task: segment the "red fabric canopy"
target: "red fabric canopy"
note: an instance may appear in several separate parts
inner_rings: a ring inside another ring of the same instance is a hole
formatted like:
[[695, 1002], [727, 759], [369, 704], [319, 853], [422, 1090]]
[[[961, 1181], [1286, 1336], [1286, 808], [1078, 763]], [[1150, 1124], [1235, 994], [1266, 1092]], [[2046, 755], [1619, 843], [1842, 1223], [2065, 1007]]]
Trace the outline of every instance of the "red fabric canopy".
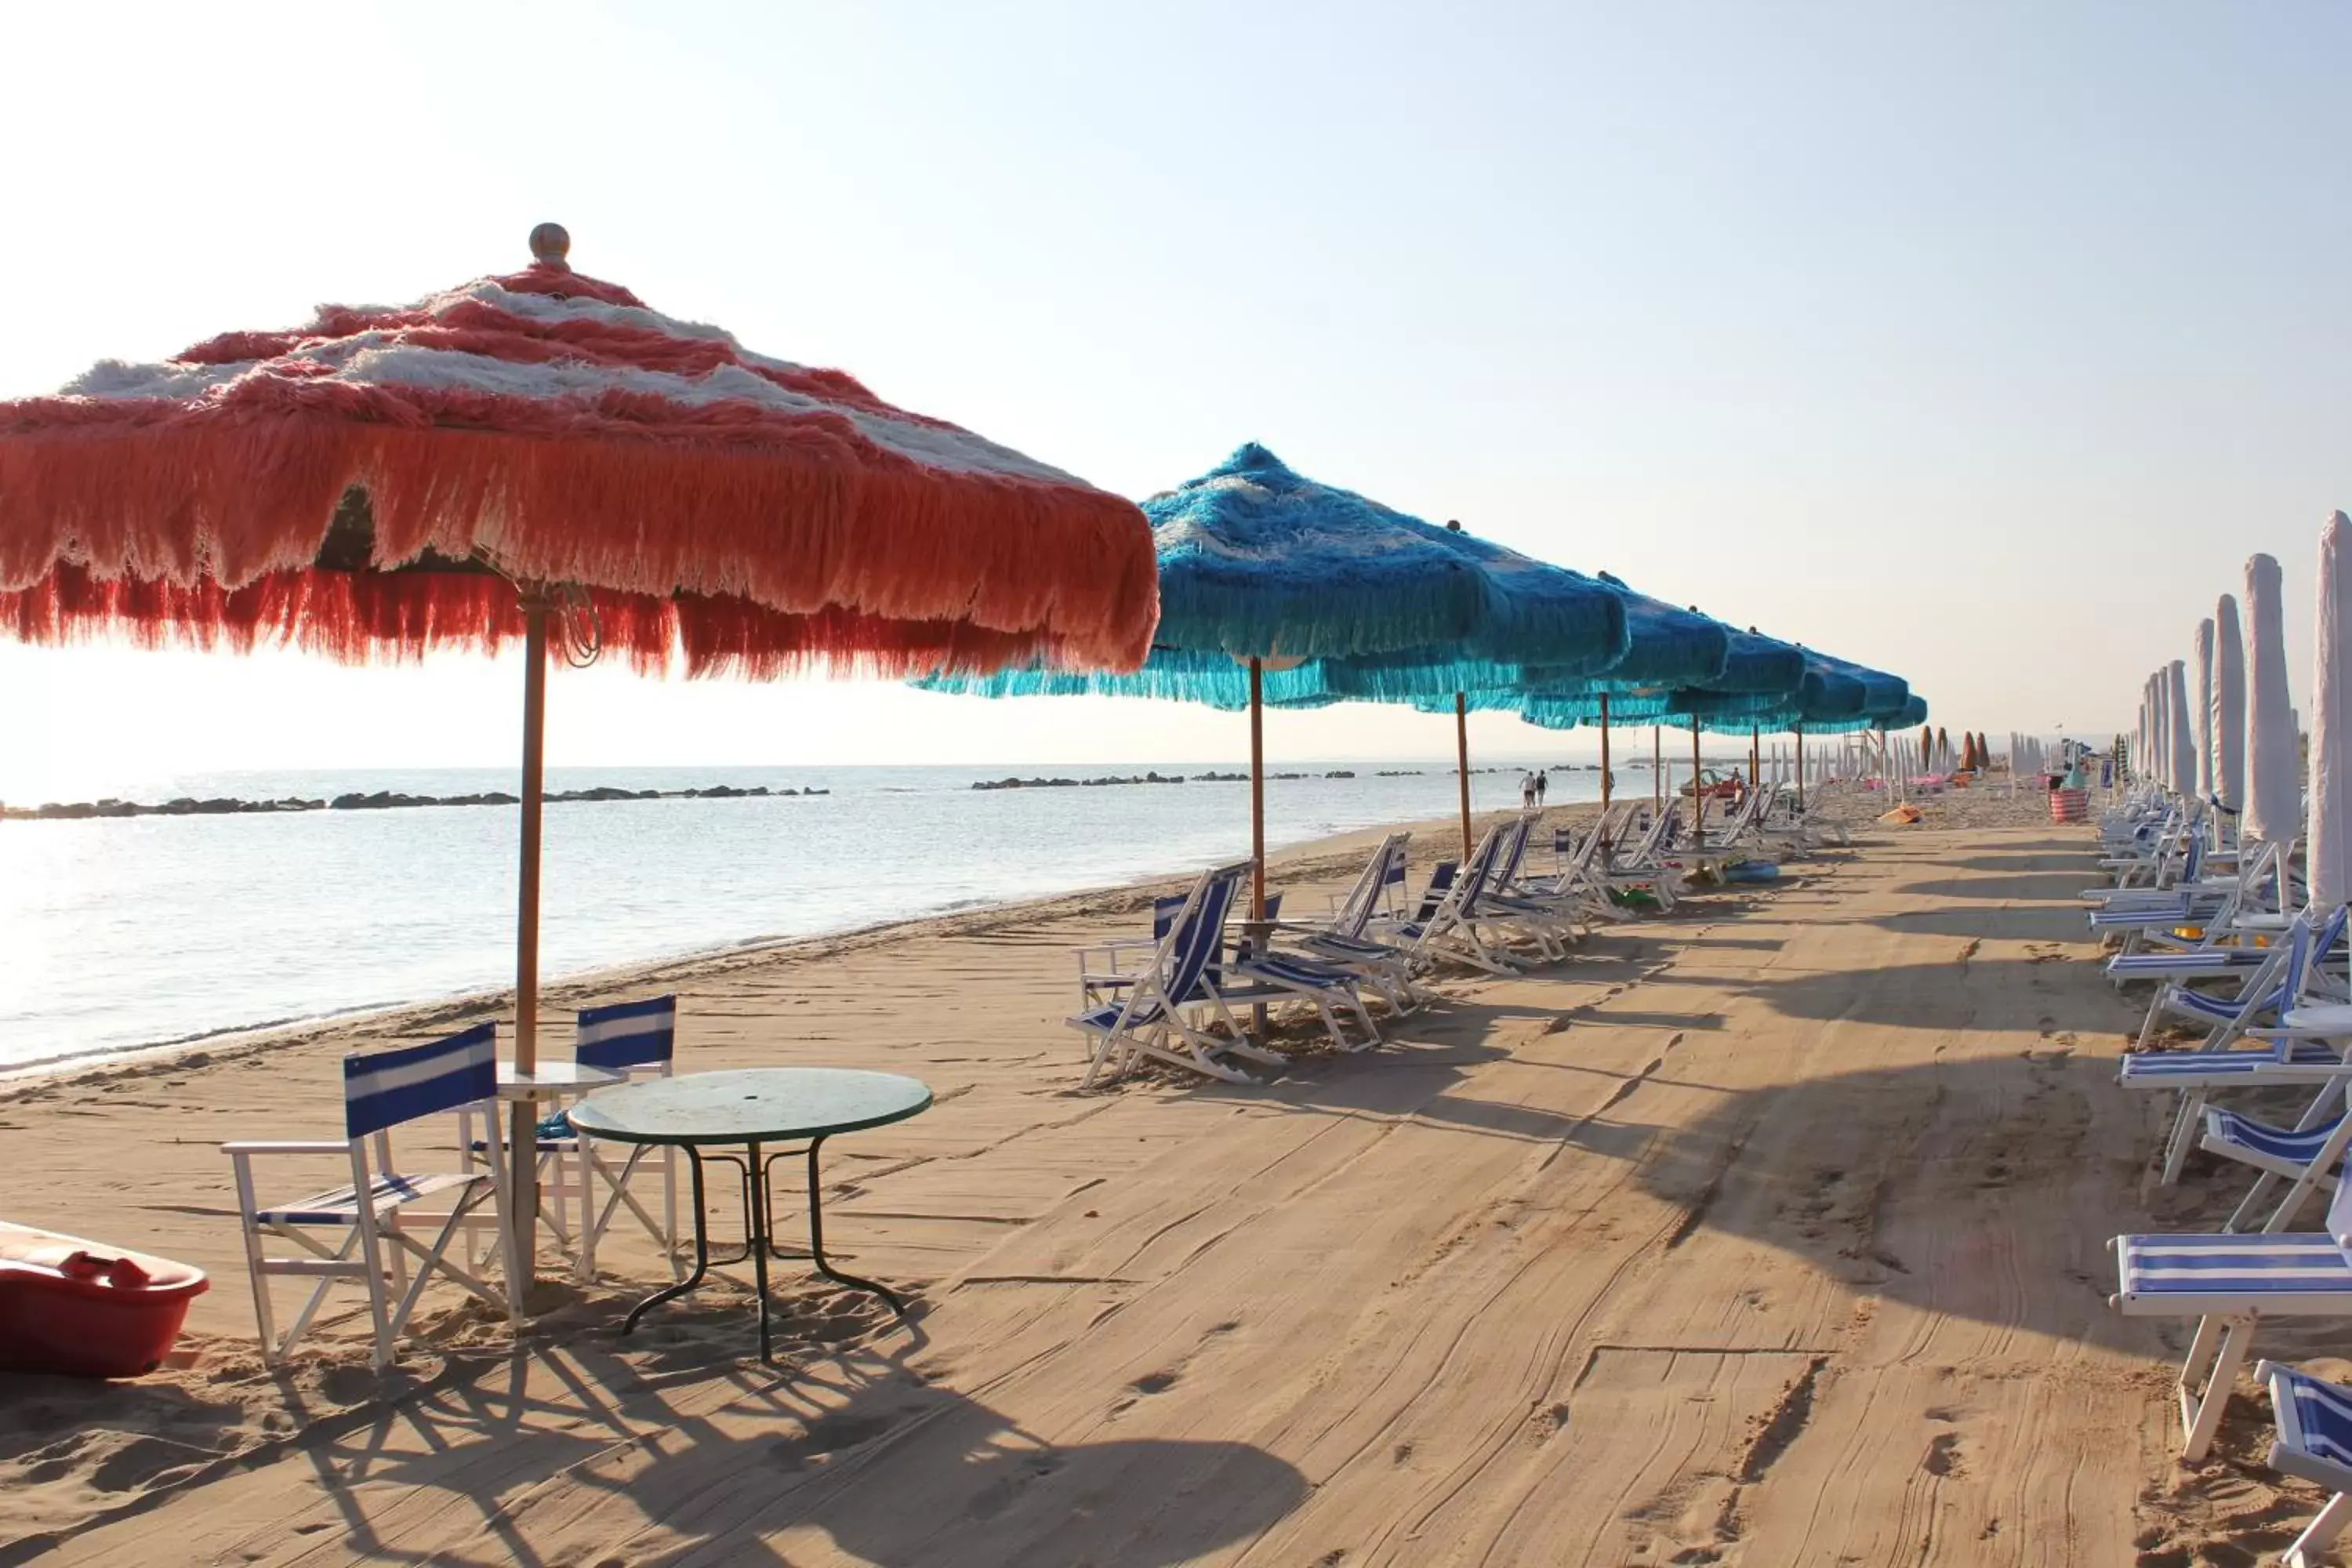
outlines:
[[1158, 607], [1151, 532], [1134, 504], [956, 426], [892, 407], [841, 372], [808, 369], [747, 351], [722, 331], [659, 315], [624, 289], [570, 271], [558, 236], [528, 271], [475, 281], [403, 309], [327, 307], [298, 331], [226, 334], [161, 364], [101, 363], [56, 396], [0, 403], [0, 629], [38, 642], [103, 629], [233, 647], [279, 637], [344, 660], [499, 643], [523, 631], [511, 579], [584, 589], [605, 643], [643, 665], [774, 675], [812, 658], [847, 660], [887, 674], [986, 669], [1025, 660], [1133, 669], [1146, 655]]

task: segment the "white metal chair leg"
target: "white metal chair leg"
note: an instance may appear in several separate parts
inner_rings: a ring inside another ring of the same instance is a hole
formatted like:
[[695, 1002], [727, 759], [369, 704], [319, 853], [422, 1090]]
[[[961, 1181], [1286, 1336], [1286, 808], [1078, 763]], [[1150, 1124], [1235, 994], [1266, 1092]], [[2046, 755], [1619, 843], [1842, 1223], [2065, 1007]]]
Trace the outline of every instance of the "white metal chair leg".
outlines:
[[2283, 1568], [2320, 1568], [2319, 1557], [2352, 1521], [2352, 1494], [2337, 1492], [2288, 1547], [2282, 1559]]

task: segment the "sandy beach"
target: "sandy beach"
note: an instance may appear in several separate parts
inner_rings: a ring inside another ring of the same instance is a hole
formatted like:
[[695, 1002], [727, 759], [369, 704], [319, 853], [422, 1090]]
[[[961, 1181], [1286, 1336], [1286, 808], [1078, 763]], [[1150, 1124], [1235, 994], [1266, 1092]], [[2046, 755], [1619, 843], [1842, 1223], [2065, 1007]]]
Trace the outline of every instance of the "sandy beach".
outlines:
[[[597, 980], [555, 1005], [678, 990], [682, 1068], [795, 1063], [887, 1067], [933, 1086], [929, 1113], [829, 1146], [827, 1237], [843, 1265], [907, 1290], [908, 1320], [781, 1265], [784, 1365], [754, 1361], [746, 1289], [731, 1277], [618, 1338], [620, 1315], [663, 1275], [651, 1248], [616, 1234], [597, 1288], [551, 1284], [524, 1342], [455, 1291], [427, 1298], [427, 1328], [380, 1380], [348, 1318], [272, 1375], [257, 1354], [221, 1141], [332, 1130], [341, 1051], [424, 1036], [480, 1010], [454, 1006], [14, 1084], [0, 1093], [10, 1217], [134, 1244], [211, 1270], [179, 1365], [134, 1384], [0, 1380], [0, 1563], [446, 1562], [631, 1568], [659, 1564], [2193, 1563], [2248, 1562], [2287, 1539], [2318, 1496], [2259, 1467], [2267, 1422], [2243, 1400], [2211, 1461], [2180, 1468], [2168, 1383], [2184, 1335], [2108, 1310], [2110, 1235], [2210, 1225], [2236, 1194], [2225, 1182], [2147, 1187], [2158, 1108], [2115, 1088], [2112, 1063], [2140, 1014], [2098, 975], [2076, 907], [2091, 842], [1990, 790], [1934, 798], [1918, 827], [1870, 827], [1765, 890], [1701, 894], [1676, 913], [1598, 932], [1566, 963], [1513, 979], [1461, 976], [1366, 1056], [1304, 1055], [1262, 1088], [1148, 1077], [1080, 1093], [1071, 948], [1133, 931], [1150, 888], [1125, 889]], [[1373, 834], [1284, 856], [1273, 880], [1317, 908]], [[1454, 830], [1425, 824], [1413, 846], [1417, 878]], [[2291, 1329], [2265, 1335], [2268, 1354], [2310, 1352]], [[740, 1224], [730, 1195], [713, 1205], [719, 1237]]]

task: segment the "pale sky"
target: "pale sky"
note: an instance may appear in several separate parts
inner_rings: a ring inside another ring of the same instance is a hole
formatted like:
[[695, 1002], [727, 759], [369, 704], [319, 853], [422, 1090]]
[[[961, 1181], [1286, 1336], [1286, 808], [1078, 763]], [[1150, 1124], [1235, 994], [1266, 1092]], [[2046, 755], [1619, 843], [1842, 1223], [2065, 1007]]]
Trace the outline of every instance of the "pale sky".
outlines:
[[[778, 356], [847, 369], [894, 403], [952, 419], [1132, 497], [1168, 487], [1255, 438], [1306, 473], [1721, 616], [1908, 675], [1949, 728], [2107, 731], [2128, 725], [2144, 674], [2177, 656], [2257, 548], [2284, 563], [2294, 683], [2305, 691], [2316, 528], [2352, 498], [2350, 8], [2331, 0], [2213, 3], [1485, 5], [1031, 4], [400, 5], [11, 6], [0, 61], [0, 144], [9, 148], [0, 396], [48, 392], [100, 357], [156, 359], [224, 330], [292, 324], [320, 300], [400, 301], [522, 262], [534, 222], [566, 224], [576, 266]], [[511, 763], [518, 663], [451, 658], [408, 669], [0, 645], [0, 798], [188, 769]], [[1246, 748], [1239, 719], [1167, 704], [950, 700], [886, 686], [688, 686], [602, 671], [554, 683], [553, 764], [1231, 760]], [[1443, 755], [1451, 725], [1402, 710], [1351, 707], [1269, 721], [1276, 757]], [[1561, 756], [1591, 748], [1498, 717], [1478, 721], [1481, 749]]]

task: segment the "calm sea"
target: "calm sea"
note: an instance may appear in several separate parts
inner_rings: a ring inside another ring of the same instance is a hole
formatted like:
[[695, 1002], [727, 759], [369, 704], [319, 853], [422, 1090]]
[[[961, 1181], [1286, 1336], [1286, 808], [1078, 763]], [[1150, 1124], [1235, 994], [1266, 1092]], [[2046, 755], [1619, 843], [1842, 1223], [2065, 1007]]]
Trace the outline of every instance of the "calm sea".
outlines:
[[[0, 1068], [110, 1052], [478, 991], [511, 983], [517, 809], [477, 806], [291, 815], [0, 823]], [[715, 784], [831, 790], [820, 796], [552, 805], [547, 807], [542, 963], [548, 976], [1047, 895], [1201, 867], [1248, 852], [1246, 784], [973, 792], [972, 782], [1013, 772], [1067, 776], [1142, 773], [1140, 764], [1048, 767], [551, 769], [549, 788], [677, 789]], [[1349, 766], [1359, 776], [1269, 782], [1268, 841], [1276, 845], [1454, 810], [1455, 782], [1443, 763], [1280, 763], [1313, 774]], [[506, 770], [211, 774], [159, 779], [122, 796], [148, 803], [180, 796], [316, 797], [381, 789], [436, 796], [517, 788]], [[1516, 803], [1519, 764], [1496, 759], [1512, 772], [1474, 774], [1474, 802], [1482, 811]], [[1598, 774], [1554, 771], [1552, 802], [1594, 798]], [[1374, 777], [1381, 768], [1427, 768], [1420, 776]], [[1647, 787], [1647, 775], [1620, 772], [1628, 792]], [[1160, 765], [1160, 772], [1207, 773], [1209, 764]]]

